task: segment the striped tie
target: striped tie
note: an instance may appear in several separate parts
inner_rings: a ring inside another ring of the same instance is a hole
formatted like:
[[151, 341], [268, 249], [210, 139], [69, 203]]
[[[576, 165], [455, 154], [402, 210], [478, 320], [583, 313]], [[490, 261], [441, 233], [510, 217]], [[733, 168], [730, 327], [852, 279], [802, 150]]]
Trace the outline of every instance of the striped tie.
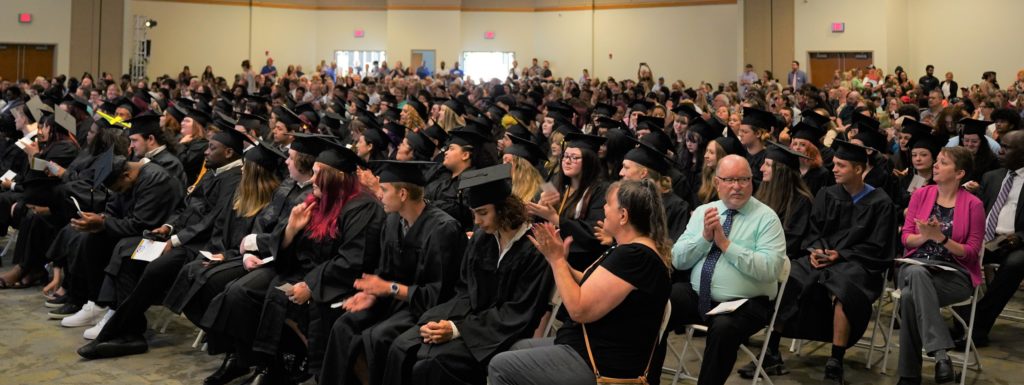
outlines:
[[987, 242], [991, 240], [995, 237], [995, 233], [1000, 213], [1007, 200], [1010, 191], [1013, 184], [1014, 179], [1016, 175], [1014, 171], [1009, 171], [1006, 178], [1003, 183], [997, 197], [986, 218], [985, 235], [984, 241]]

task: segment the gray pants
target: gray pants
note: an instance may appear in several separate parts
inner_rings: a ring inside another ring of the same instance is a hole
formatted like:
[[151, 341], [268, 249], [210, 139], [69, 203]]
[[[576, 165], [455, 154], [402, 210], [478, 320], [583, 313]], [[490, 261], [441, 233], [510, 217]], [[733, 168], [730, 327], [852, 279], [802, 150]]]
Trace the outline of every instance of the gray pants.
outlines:
[[554, 345], [554, 338], [522, 340], [513, 345], [510, 350], [497, 355], [491, 360], [488, 370], [488, 384], [493, 385], [547, 385], [551, 384], [570, 385], [594, 385], [595, 377], [590, 367], [577, 352], [567, 345]]
[[897, 282], [901, 291], [900, 308], [900, 316], [901, 324], [900, 335], [899, 376], [904, 377], [921, 377], [922, 349], [928, 353], [954, 348], [954, 343], [940, 311], [940, 307], [964, 300], [972, 294], [973, 288], [969, 277], [964, 272], [953, 272], [915, 265], [905, 265], [899, 270]]

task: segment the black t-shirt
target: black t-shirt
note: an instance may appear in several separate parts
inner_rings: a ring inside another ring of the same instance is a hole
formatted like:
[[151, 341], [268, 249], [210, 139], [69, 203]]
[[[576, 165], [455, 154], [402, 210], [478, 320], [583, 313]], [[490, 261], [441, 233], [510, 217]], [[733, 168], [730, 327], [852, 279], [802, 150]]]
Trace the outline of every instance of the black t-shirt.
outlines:
[[[599, 320], [587, 324], [587, 330], [598, 369], [603, 376], [622, 378], [632, 378], [643, 374], [649, 361], [653, 345], [656, 340], [670, 292], [670, 280], [668, 270], [655, 251], [641, 244], [626, 244], [610, 249], [598, 264], [635, 287], [621, 303]], [[589, 365], [589, 360], [583, 334], [582, 324], [569, 320], [558, 331], [555, 343], [568, 345], [578, 352]], [[583, 283], [596, 267], [585, 272]], [[560, 312], [567, 312], [563, 307]]]

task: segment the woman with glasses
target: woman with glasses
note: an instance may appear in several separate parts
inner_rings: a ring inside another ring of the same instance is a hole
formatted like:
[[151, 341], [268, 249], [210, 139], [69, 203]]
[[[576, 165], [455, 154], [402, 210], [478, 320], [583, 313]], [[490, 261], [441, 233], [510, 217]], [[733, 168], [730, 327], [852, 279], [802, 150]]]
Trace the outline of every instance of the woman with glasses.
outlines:
[[566, 145], [562, 153], [560, 170], [553, 176], [552, 181], [557, 191], [546, 191], [542, 193], [539, 203], [527, 203], [528, 212], [558, 227], [563, 237], [572, 237], [574, 241], [568, 257], [570, 264], [577, 270], [585, 269], [606, 248], [595, 234], [595, 226], [604, 219], [603, 210], [607, 186], [597, 151], [607, 139], [603, 137], [569, 132], [566, 136]]

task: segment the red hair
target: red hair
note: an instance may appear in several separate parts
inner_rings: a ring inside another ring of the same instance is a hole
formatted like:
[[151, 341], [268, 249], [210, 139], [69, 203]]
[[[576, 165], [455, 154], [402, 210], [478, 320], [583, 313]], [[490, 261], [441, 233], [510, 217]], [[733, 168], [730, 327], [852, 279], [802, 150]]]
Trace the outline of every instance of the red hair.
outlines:
[[316, 206], [313, 211], [312, 216], [306, 228], [306, 232], [310, 239], [318, 242], [327, 239], [334, 239], [338, 236], [337, 221], [345, 204], [362, 192], [358, 178], [353, 177], [324, 164], [320, 164], [318, 174], [314, 181], [321, 191], [321, 197], [317, 198], [313, 193], [309, 194], [304, 202], [308, 205], [316, 201]]

